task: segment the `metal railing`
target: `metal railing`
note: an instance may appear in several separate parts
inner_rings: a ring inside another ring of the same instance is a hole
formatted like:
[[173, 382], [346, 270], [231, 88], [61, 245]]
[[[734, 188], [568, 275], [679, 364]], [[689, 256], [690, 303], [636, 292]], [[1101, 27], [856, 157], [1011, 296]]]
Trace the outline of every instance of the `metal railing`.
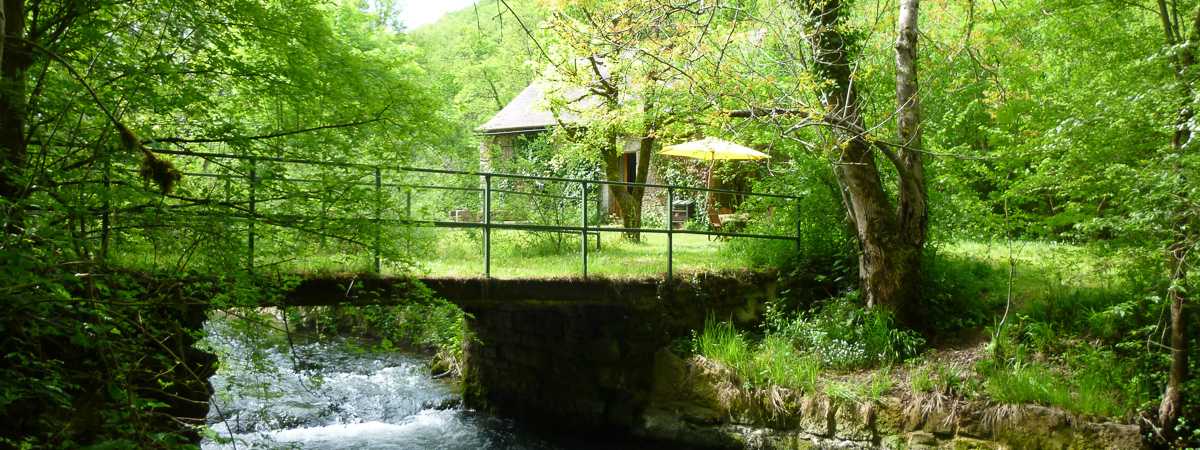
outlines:
[[[361, 171], [359, 177], [341, 184], [369, 187], [374, 191], [372, 217], [332, 218], [338, 220], [373, 222], [374, 232], [371, 241], [373, 265], [376, 273], [382, 270], [382, 231], [385, 221], [412, 226], [482, 230], [482, 274], [490, 279], [492, 270], [492, 230], [513, 230], [578, 234], [580, 241], [580, 265], [582, 276], [588, 278], [589, 235], [596, 235], [598, 248], [600, 232], [665, 234], [667, 238], [666, 275], [668, 282], [673, 276], [675, 235], [702, 235], [715, 237], [784, 240], [795, 241], [798, 249], [802, 230], [798, 219], [795, 234], [770, 234], [733, 231], [674, 229], [672, 213], [677, 193], [689, 192], [778, 199], [793, 202], [799, 212], [801, 197], [797, 196], [673, 185], [484, 172], [322, 161], [296, 158], [242, 155], [225, 153], [156, 149], [159, 154], [202, 158], [206, 160], [233, 160], [247, 162], [248, 170], [243, 174], [218, 174], [202, 172], [183, 172], [184, 177], [223, 178], [228, 184], [232, 179], [245, 178], [248, 195], [242, 213], [233, 215], [248, 219], [246, 267], [249, 272], [255, 270], [256, 222], [271, 223], [286, 219], [332, 220], [328, 217], [262, 214], [258, 207], [260, 203], [272, 200], [259, 198], [259, 186], [265, 181], [278, 181], [288, 183], [314, 183], [324, 181], [316, 179], [277, 177], [265, 177], [259, 174], [259, 164], [265, 162], [344, 168]], [[659, 228], [589, 225], [589, 187], [601, 189], [612, 186], [666, 190], [665, 227]], [[493, 198], [497, 193], [550, 198], [565, 201], [578, 201], [581, 214], [578, 225], [555, 225], [493, 221]], [[479, 221], [437, 220], [419, 220], [412, 217], [412, 193], [416, 190], [479, 192], [482, 197]], [[472, 187], [415, 183], [403, 183], [386, 180], [386, 173], [446, 175], [479, 178], [480, 187]], [[541, 183], [553, 182], [579, 186], [579, 195], [558, 195], [499, 188], [494, 186], [494, 180], [520, 180]], [[404, 213], [399, 220], [384, 218], [385, 205], [383, 191], [384, 187], [404, 189]], [[355, 243], [366, 243], [356, 238]]]

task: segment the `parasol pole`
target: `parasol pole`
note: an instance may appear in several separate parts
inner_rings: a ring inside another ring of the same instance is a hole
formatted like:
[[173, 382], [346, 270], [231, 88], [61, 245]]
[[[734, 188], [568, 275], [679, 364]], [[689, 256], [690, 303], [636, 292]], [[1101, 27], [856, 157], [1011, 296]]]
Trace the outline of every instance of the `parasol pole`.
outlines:
[[[712, 181], [712, 177], [716, 159], [715, 154], [715, 150], [710, 150], [710, 163], [707, 171], [705, 188], [709, 189], [713, 189]], [[705, 191], [705, 200], [706, 216], [711, 217], [711, 214], [713, 205], [712, 198], [712, 191]]]

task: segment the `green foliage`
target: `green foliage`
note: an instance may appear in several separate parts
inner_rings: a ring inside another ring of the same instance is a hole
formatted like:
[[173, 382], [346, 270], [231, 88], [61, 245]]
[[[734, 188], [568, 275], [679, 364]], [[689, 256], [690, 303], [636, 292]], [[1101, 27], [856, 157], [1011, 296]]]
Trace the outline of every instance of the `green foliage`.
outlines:
[[909, 388], [912, 393], [937, 394], [960, 397], [972, 392], [973, 386], [969, 385], [968, 379], [957, 369], [945, 364], [936, 362], [917, 365], [909, 370]]
[[[829, 300], [813, 313], [790, 317], [776, 308], [769, 309], [764, 334], [756, 339], [736, 330], [731, 323], [714, 321], [710, 316], [701, 332], [693, 334], [692, 347], [694, 351], [731, 369], [749, 387], [760, 388], [778, 386], [817, 393], [822, 369], [851, 370], [891, 364], [916, 354], [924, 344], [924, 340], [914, 332], [896, 329], [887, 313], [875, 310], [865, 310], [854, 304], [851, 296]], [[833, 382], [822, 385], [829, 396], [850, 400], [878, 399], [894, 385], [892, 375], [885, 372], [856, 383]]]
[[938, 251], [935, 246], [927, 251], [922, 263], [923, 276], [921, 306], [931, 319], [928, 326], [934, 333], [944, 335], [985, 325], [1003, 308], [1007, 293], [1005, 287], [1007, 272], [1001, 268], [992, 266], [978, 258]]
[[[1043, 248], [1033, 257], [1024, 252], [1015, 252], [1014, 304], [1003, 324], [994, 318], [988, 357], [976, 369], [985, 379], [984, 390], [991, 398], [1004, 403], [1031, 402], [1056, 406], [1079, 413], [1107, 417], [1131, 417], [1137, 412], [1153, 408], [1161, 390], [1166, 362], [1161, 353], [1145, 352], [1147, 342], [1157, 338], [1157, 323], [1162, 303], [1157, 294], [1164, 291], [1156, 261], [1128, 253], [1104, 254], [1095, 249], [1088, 251]], [[1071, 254], [1071, 259], [1061, 259], [1062, 254]]]
[[[842, 292], [855, 276], [841, 189], [829, 174], [828, 160], [839, 153], [827, 130], [814, 126], [827, 110], [817, 94], [824, 89], [805, 68], [815, 55], [801, 45], [812, 30], [803, 3], [742, 2], [714, 9], [713, 15], [664, 6], [662, 2], [483, 2], [406, 36], [357, 1], [71, 2], [72, 7], [13, 12], [39, 30], [27, 69], [1, 80], [0, 101], [13, 104], [24, 124], [4, 116], [4, 136], [23, 136], [22, 148], [0, 142], [3, 178], [22, 190], [2, 193], [0, 335], [6, 364], [0, 365], [3, 447], [165, 447], [181, 442], [174, 423], [167, 423], [161, 394], [143, 388], [161, 382], [154, 374], [175, 370], [192, 336], [177, 325], [191, 312], [186, 301], [209, 302], [231, 310], [278, 293], [243, 276], [196, 281], [188, 271], [231, 273], [246, 266], [250, 221], [256, 214], [256, 273], [369, 269], [377, 235], [386, 269], [409, 274], [416, 254], [453, 274], [478, 273], [478, 234], [446, 235], [395, 224], [413, 218], [444, 221], [455, 210], [479, 211], [478, 178], [387, 174], [386, 187], [375, 190], [370, 167], [159, 155], [184, 174], [169, 197], [137, 175], [144, 156], [129, 152], [132, 139], [154, 148], [326, 162], [476, 168], [479, 138], [471, 132], [545, 69], [583, 56], [604, 55], [621, 92], [609, 96], [610, 105], [579, 113], [598, 125], [585, 130], [562, 130], [570, 147], [546, 140], [521, 142], [518, 157], [503, 171], [596, 178], [597, 149], [617, 134], [652, 137], [661, 143], [717, 135], [765, 150], [774, 157], [763, 164], [722, 164], [715, 169], [718, 180], [748, 180], [753, 191], [787, 193], [802, 197], [800, 204], [750, 198], [738, 206], [752, 217], [746, 231], [798, 236], [799, 243], [735, 239], [726, 243], [677, 238], [677, 268], [779, 267], [787, 280], [815, 279], [819, 286], [787, 286], [760, 337], [713, 322], [693, 339], [696, 350], [733, 368], [744, 381], [816, 391], [820, 369], [845, 370], [892, 365], [920, 351], [925, 343], [885, 314], [862, 309], [851, 294], [807, 308], [811, 291]], [[1196, 139], [1170, 147], [1178, 110], [1196, 101], [1179, 93], [1195, 80], [1191, 71], [1176, 77], [1170, 60], [1192, 46], [1164, 43], [1158, 18], [1126, 2], [943, 2], [924, 6], [921, 38], [922, 130], [933, 236], [939, 245], [925, 256], [922, 306], [939, 338], [994, 324], [990, 353], [978, 368], [984, 393], [998, 401], [1058, 405], [1085, 414], [1126, 417], [1152, 409], [1165, 383], [1162, 318], [1168, 288], [1195, 291], [1196, 198], [1200, 198]], [[416, 346], [455, 357], [461, 352], [462, 312], [434, 298], [410, 305], [293, 313], [325, 331], [377, 332], [381, 347]], [[894, 111], [892, 8], [856, 1], [842, 18], [871, 136], [891, 132]], [[574, 274], [578, 241], [565, 233], [498, 233], [497, 254], [510, 257], [505, 275]], [[578, 218], [570, 185], [498, 184], [497, 220], [572, 225]], [[605, 239], [592, 273], [657, 274], [664, 268], [660, 248]], [[914, 368], [909, 387], [916, 392], [964, 393], [971, 379], [944, 365]], [[1031, 243], [1037, 256], [1009, 261], [997, 239], [1010, 236], [1080, 242], [1104, 251]], [[841, 381], [824, 386], [836, 398], [875, 398], [892, 387], [883, 374], [866, 382]], [[705, 165], [656, 158], [659, 178], [671, 183], [693, 183]], [[1162, 266], [1163, 248], [1186, 249], [1189, 277], [1168, 282]], [[791, 111], [749, 120], [726, 113], [751, 106]], [[463, 189], [432, 195], [395, 184], [431, 184], [435, 180]], [[170, 271], [148, 278], [91, 262]], [[584, 68], [558, 78], [600, 87]], [[1197, 402], [1190, 402], [1180, 432], [1196, 429]], [[1195, 333], [1189, 334], [1193, 374], [1200, 371]], [[1200, 396], [1200, 381], [1193, 377], [1183, 387], [1188, 398]], [[181, 387], [179, 372], [157, 386], [161, 392]], [[587, 21], [590, 6], [608, 20]], [[154, 342], [180, 344], [167, 355]], [[893, 182], [897, 174], [885, 168], [879, 176]], [[708, 229], [703, 215], [689, 229]]]
[[857, 296], [852, 294], [827, 300], [813, 311], [794, 317], [787, 317], [782, 311], [776, 310], [768, 312], [765, 325], [769, 334], [777, 334], [791, 340], [800, 351], [817, 356], [825, 367], [837, 369], [855, 369], [899, 362], [922, 351], [925, 340], [915, 332], [898, 328], [890, 314], [880, 309], [867, 309], [857, 304]]
[[[421, 166], [442, 167], [449, 162], [455, 168], [469, 170], [477, 168], [479, 138], [473, 131], [504, 106], [545, 68], [539, 60], [537, 44], [528, 38], [519, 23], [499, 0], [483, 0], [465, 9], [450, 13], [437, 22], [411, 31], [412, 42], [421, 50], [419, 61], [429, 72], [433, 80], [433, 94], [444, 107], [449, 133], [437, 142], [437, 151], [416, 155]], [[508, 0], [506, 5], [511, 6], [525, 25], [536, 32], [546, 12], [530, 0]]]
[[380, 306], [376, 305], [359, 307], [311, 308], [299, 314], [300, 323], [312, 327], [323, 324], [318, 331], [324, 334], [374, 338], [380, 351], [404, 350], [424, 352], [434, 355], [435, 367], [458, 374], [461, 370], [463, 361], [463, 345], [467, 338], [464, 313], [455, 305], [443, 299], [432, 297], [410, 299], [404, 304], [392, 306]]
[[751, 343], [743, 333], [739, 332], [729, 323], [716, 321], [710, 317], [701, 332], [693, 335], [692, 343], [694, 351], [728, 367], [749, 387], [762, 388], [770, 386], [778, 386], [795, 389], [805, 392], [816, 392], [821, 362], [815, 358], [801, 354], [788, 339], [777, 336], [768, 336], [757, 344]]
[[816, 392], [821, 368], [820, 360], [810, 355], [805, 355], [796, 348], [793, 342], [781, 336], [773, 335], [767, 335], [759, 345], [759, 350], [755, 358], [763, 378], [760, 382], [791, 388], [798, 389], [804, 392]]
[[752, 356], [751, 347], [744, 335], [736, 330], [733, 325], [727, 322], [718, 322], [711, 317], [706, 320], [705, 326], [701, 332], [693, 337], [693, 347], [696, 352], [707, 357], [721, 362], [733, 369], [736, 374], [752, 376], [756, 375], [751, 366]]
[[[393, 204], [400, 194], [394, 189], [377, 192], [369, 186], [370, 169], [220, 157], [132, 153], [127, 142], [138, 139], [152, 151], [186, 151], [344, 163], [401, 165], [413, 156], [405, 149], [424, 146], [440, 138], [439, 107], [425, 88], [428, 76], [415, 62], [416, 50], [405, 37], [382, 27], [374, 15], [359, 9], [359, 3], [302, 1], [273, 4], [250, 4], [234, 1], [149, 3], [90, 2], [79, 8], [58, 8], [54, 14], [40, 15], [30, 27], [62, 26], [60, 31], [39, 34], [30, 69], [25, 74], [37, 89], [9, 92], [3, 97], [37, 120], [18, 132], [34, 143], [22, 149], [4, 147], [6, 170], [29, 189], [5, 201], [5, 217], [21, 218], [20, 232], [6, 233], [3, 240], [33, 238], [83, 259], [106, 259], [132, 267], [218, 270], [246, 266], [249, 226], [244, 219], [253, 213], [265, 219], [256, 228], [256, 264], [266, 269], [295, 269], [296, 258], [367, 252], [366, 237], [378, 232], [368, 219], [381, 200]], [[168, 198], [137, 175], [144, 159], [160, 160], [184, 173]], [[403, 269], [409, 258], [399, 249], [386, 248], [385, 255]], [[369, 266], [368, 258], [347, 259], [344, 265], [357, 269]], [[378, 231], [390, 239], [405, 234], [400, 226]], [[70, 239], [49, 239], [48, 233], [58, 233]], [[250, 189], [256, 190], [256, 203], [250, 202]], [[115, 112], [111, 121], [103, 111]]]
[[[458, 373], [462, 365], [463, 345], [468, 338], [465, 321], [468, 316], [453, 303], [433, 295], [431, 291], [422, 287], [410, 291], [408, 296], [395, 305], [335, 306], [296, 307], [287, 309], [287, 324], [306, 337], [342, 336], [368, 340], [379, 351], [411, 351], [425, 353], [434, 356], [436, 366]], [[278, 326], [264, 326], [261, 320], [236, 320], [226, 322], [233, 327], [230, 331], [253, 335], [253, 340], [265, 346], [277, 346], [283, 343], [282, 339], [290, 339], [288, 335], [273, 332]], [[271, 317], [262, 318], [252, 312], [234, 316], [244, 319], [264, 319], [270, 322], [276, 320]]]
[[1019, 363], [996, 369], [987, 368], [983, 371], [987, 379], [984, 385], [986, 393], [997, 402], [1012, 404], [1031, 403], [1061, 407], [1072, 412], [1101, 417], [1127, 417], [1130, 411], [1139, 405], [1130, 401], [1120, 387], [1109, 378], [1113, 374], [1114, 360], [1105, 364], [1089, 365], [1078, 371], [1065, 373], [1048, 366], [1036, 363]]
[[[581, 184], [547, 181], [536, 181], [508, 178], [492, 178], [493, 197], [491, 210], [495, 221], [554, 226], [578, 226], [581, 220]], [[595, 178], [596, 172], [594, 165], [562, 158], [545, 133], [534, 136], [523, 135], [515, 138], [511, 157], [494, 157], [492, 172], [520, 175], [585, 179]], [[508, 250], [517, 256], [545, 256], [579, 252], [578, 236], [573, 233], [551, 232], [523, 232], [519, 233], [505, 233], [511, 239], [497, 240], [511, 246]], [[599, 213], [593, 205], [587, 219], [590, 225], [599, 222]], [[601, 186], [592, 185], [586, 194], [593, 201], [598, 198]]]
[[66, 272], [52, 260], [28, 259], [32, 251], [0, 250], [3, 275], [17, 283], [0, 288], [0, 350], [6, 363], [0, 366], [0, 419], [0, 446], [22, 448], [77, 448], [87, 446], [106, 448], [182, 448], [193, 444], [208, 412], [208, 377], [215, 369], [213, 356], [196, 348], [209, 300], [220, 295], [222, 302], [241, 303], [271, 297], [275, 291], [258, 287], [245, 279], [222, 280], [186, 274], [132, 272], [99, 265], [76, 265]]
[[746, 259], [756, 265], [781, 267], [826, 276], [832, 275], [828, 269], [832, 265], [851, 260], [853, 241], [834, 183], [818, 165], [824, 163], [798, 155], [798, 161], [794, 161], [798, 167], [781, 170], [773, 176], [762, 174], [761, 178], [752, 179], [752, 191], [800, 196], [799, 201], [764, 197], [748, 197], [738, 206], [738, 212], [747, 214], [751, 219], [745, 231], [749, 233], [790, 236], [796, 236], [798, 242], [777, 240], [733, 239], [725, 252]]
[[1095, 347], [1093, 343], [1065, 340], [1062, 336], [1070, 334], [1056, 323], [1033, 321], [1028, 316], [1020, 315], [999, 332], [998, 338], [991, 343], [991, 357], [979, 363], [978, 371], [985, 377], [984, 389], [988, 396], [1001, 403], [1035, 403], [1059, 407], [1083, 414], [1105, 417], [1129, 417], [1137, 410], [1148, 407], [1157, 394], [1149, 376], [1136, 368], [1149, 361], [1138, 362], [1138, 356], [1118, 356], [1126, 351]]

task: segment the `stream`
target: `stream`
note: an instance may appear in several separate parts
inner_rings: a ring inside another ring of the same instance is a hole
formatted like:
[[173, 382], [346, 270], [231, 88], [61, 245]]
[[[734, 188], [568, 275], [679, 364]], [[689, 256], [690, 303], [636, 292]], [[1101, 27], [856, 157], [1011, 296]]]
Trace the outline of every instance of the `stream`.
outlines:
[[287, 346], [286, 342], [268, 345], [233, 330], [227, 322], [216, 320], [205, 326], [210, 344], [220, 357], [221, 368], [210, 380], [214, 388], [208, 420], [214, 435], [203, 442], [202, 449], [292, 448], [313, 449], [550, 449], [582, 447], [546, 440], [520, 428], [514, 422], [463, 408], [452, 384], [429, 376], [424, 357], [387, 352], [371, 352], [349, 340], [336, 338]]

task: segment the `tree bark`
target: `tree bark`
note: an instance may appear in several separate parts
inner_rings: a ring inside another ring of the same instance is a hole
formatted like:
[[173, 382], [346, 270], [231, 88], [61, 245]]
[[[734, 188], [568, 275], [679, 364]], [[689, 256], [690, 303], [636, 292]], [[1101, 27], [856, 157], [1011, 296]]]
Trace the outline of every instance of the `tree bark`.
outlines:
[[[1170, 303], [1171, 366], [1158, 413], [1158, 421], [1162, 431], [1162, 437], [1169, 442], [1176, 437], [1174, 428], [1182, 413], [1184, 402], [1182, 387], [1188, 375], [1188, 337], [1186, 333], [1186, 301], [1182, 284], [1186, 278], [1187, 251], [1189, 240], [1187, 224], [1191, 221], [1185, 207], [1176, 213], [1177, 234], [1168, 252], [1168, 260], [1171, 267], [1171, 286], [1167, 296]], [[1193, 107], [1196, 79], [1191, 72], [1197, 64], [1193, 46], [1200, 41], [1200, 6], [1194, 11], [1186, 37], [1185, 45], [1179, 45], [1179, 41], [1185, 38], [1183, 30], [1175, 28], [1183, 18], [1171, 14], [1178, 8], [1168, 8], [1165, 0], [1157, 1], [1167, 47], [1177, 47], [1172, 63], [1175, 79], [1178, 84], [1180, 104], [1172, 138], [1172, 151], [1181, 156], [1193, 134], [1190, 124], [1194, 115]], [[1182, 189], [1179, 195], [1186, 196], [1186, 189]], [[1181, 171], [1176, 162], [1175, 171]]]
[[7, 7], [7, 2], [3, 1], [0, 1], [0, 65], [2, 65], [4, 60], [4, 50], [6, 38], [6, 31], [7, 13], [6, 15]]
[[[835, 132], [842, 144], [834, 162], [836, 175], [859, 245], [859, 272], [861, 292], [868, 306], [885, 308], [896, 314], [898, 320], [910, 326], [920, 326], [920, 314], [916, 311], [921, 275], [921, 258], [927, 230], [926, 192], [919, 148], [921, 141], [919, 106], [917, 99], [916, 55], [918, 2], [914, 0], [901, 1], [900, 32], [896, 45], [899, 150], [893, 151], [884, 144], [869, 140], [860, 111], [861, 106], [850, 62], [852, 43], [842, 32], [844, 7], [840, 0], [809, 0], [808, 7], [809, 15], [817, 28], [810, 38], [816, 51], [814, 66], [817, 74], [831, 82], [830, 87], [822, 96], [825, 112], [824, 120]], [[898, 201], [895, 207], [885, 191], [875, 157], [876, 151], [883, 153], [899, 173]]]
[[[624, 228], [640, 228], [641, 214], [641, 196], [635, 196], [627, 186], [618, 184], [608, 184], [609, 194], [617, 201]], [[610, 149], [604, 151], [605, 175], [607, 181], [624, 182], [624, 165], [622, 161], [623, 152], [617, 138], [612, 138]], [[628, 231], [623, 234], [631, 241], [636, 242], [640, 240], [640, 233], [635, 231]]]
[[[1169, 442], [1175, 438], [1175, 426], [1182, 412], [1184, 401], [1182, 393], [1182, 386], [1188, 375], [1185, 298], [1182, 285], [1186, 277], [1186, 262], [1188, 243], [1187, 222], [1189, 222], [1186, 211], [1176, 212], [1179, 225], [1176, 238], [1168, 252], [1171, 266], [1171, 286], [1168, 294], [1171, 310], [1170, 324], [1171, 344], [1171, 367], [1168, 374], [1168, 379], [1158, 411], [1158, 421], [1162, 431], [1162, 437]], [[1167, 47], [1178, 47], [1172, 63], [1181, 101], [1172, 138], [1172, 150], [1181, 156], [1187, 143], [1194, 133], [1190, 126], [1194, 114], [1193, 101], [1195, 90], [1195, 77], [1189, 73], [1196, 63], [1193, 45], [1200, 40], [1200, 7], [1194, 11], [1185, 45], [1178, 45], [1183, 33], [1172, 25], [1180, 23], [1181, 17], [1170, 17], [1175, 8], [1168, 8], [1164, 0], [1158, 0], [1158, 5]], [[1175, 171], [1182, 170], [1176, 165]], [[1180, 195], [1186, 195], [1185, 189]]]
[[[622, 224], [625, 228], [641, 228], [645, 190], [645, 186], [608, 185], [610, 194], [618, 203], [621, 210]], [[636, 167], [633, 182], [644, 184], [648, 178], [650, 164], [656, 139], [653, 135], [654, 127], [648, 125], [646, 135], [640, 138], [639, 147], [636, 153]], [[605, 174], [607, 181], [625, 181], [623, 176], [625, 168], [621, 160], [624, 153], [619, 138], [612, 138], [611, 150], [604, 154]], [[628, 231], [624, 233], [626, 238], [633, 242], [640, 242], [640, 231]]]
[[1188, 345], [1186, 332], [1185, 297], [1180, 285], [1186, 277], [1186, 246], [1178, 245], [1172, 249], [1171, 256], [1175, 264], [1171, 277], [1171, 285], [1168, 295], [1171, 308], [1170, 326], [1171, 336], [1171, 366], [1167, 383], [1159, 409], [1159, 421], [1164, 433], [1164, 438], [1170, 441], [1175, 437], [1174, 428], [1182, 413], [1183, 403], [1182, 386], [1187, 377], [1188, 365]]
[[911, 245], [917, 248], [923, 248], [927, 235], [928, 224], [927, 195], [921, 150], [922, 144], [922, 133], [917, 68], [917, 53], [919, 0], [900, 0], [899, 33], [895, 46], [897, 109], [897, 127], [900, 146], [897, 152], [900, 185], [898, 219], [904, 237], [912, 241]]
[[4, 164], [0, 172], [0, 196], [10, 201], [18, 200], [24, 189], [20, 181], [27, 162], [27, 145], [25, 137], [26, 99], [26, 80], [25, 72], [31, 62], [30, 48], [25, 42], [25, 19], [23, 0], [0, 0], [3, 2], [5, 39], [3, 41], [3, 57], [0, 61], [0, 153], [0, 164]]

